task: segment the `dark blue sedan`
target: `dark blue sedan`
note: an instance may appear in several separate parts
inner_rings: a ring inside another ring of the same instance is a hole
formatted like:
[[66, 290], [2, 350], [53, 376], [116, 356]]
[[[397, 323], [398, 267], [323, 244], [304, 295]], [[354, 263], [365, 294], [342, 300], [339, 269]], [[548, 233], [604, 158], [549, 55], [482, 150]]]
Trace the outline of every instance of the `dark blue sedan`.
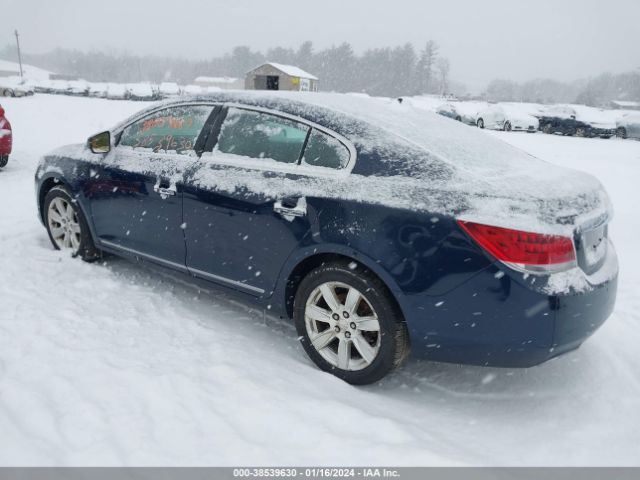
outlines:
[[612, 210], [606, 193], [593, 177], [545, 163], [485, 134], [403, 103], [352, 95], [267, 93], [249, 92], [190, 98], [152, 106], [110, 130], [91, 137], [86, 145], [65, 146], [43, 157], [36, 174], [37, 207], [54, 246], [90, 261], [109, 253], [168, 268], [233, 293], [294, 321], [305, 350], [318, 367], [354, 384], [374, 383], [403, 362], [409, 353], [432, 360], [499, 366], [531, 366], [577, 347], [607, 319], [615, 303], [618, 263], [606, 231]]

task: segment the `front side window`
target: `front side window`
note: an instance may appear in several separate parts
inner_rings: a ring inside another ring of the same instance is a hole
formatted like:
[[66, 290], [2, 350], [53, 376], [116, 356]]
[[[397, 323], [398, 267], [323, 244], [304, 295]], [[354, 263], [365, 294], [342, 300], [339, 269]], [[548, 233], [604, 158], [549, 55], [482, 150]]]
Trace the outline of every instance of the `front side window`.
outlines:
[[302, 160], [302, 164], [306, 165], [337, 169], [341, 169], [346, 167], [349, 161], [350, 153], [346, 146], [333, 137], [319, 131], [314, 128], [311, 133]]
[[192, 155], [195, 151], [195, 143], [201, 131], [213, 108], [212, 106], [199, 105], [197, 106], [178, 106], [165, 109], [137, 121], [124, 129], [120, 140], [119, 145], [156, 152], [167, 153], [175, 153], [187, 155]]
[[291, 164], [296, 164], [300, 157], [309, 128], [302, 124], [280, 117], [266, 113], [234, 108], [229, 108], [225, 121], [223, 122], [216, 147], [216, 151], [241, 157], [248, 157], [254, 159], [262, 159]]

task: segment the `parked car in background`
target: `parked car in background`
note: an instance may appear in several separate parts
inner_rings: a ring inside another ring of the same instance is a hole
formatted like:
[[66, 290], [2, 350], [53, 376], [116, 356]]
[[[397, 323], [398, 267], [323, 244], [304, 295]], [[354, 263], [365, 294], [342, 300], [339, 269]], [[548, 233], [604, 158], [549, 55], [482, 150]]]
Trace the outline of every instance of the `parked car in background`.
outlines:
[[89, 96], [90, 88], [89, 83], [84, 80], [73, 80], [68, 82], [68, 86], [67, 93], [68, 95], [77, 96]]
[[87, 143], [63, 147], [43, 157], [36, 171], [37, 206], [54, 248], [65, 249], [87, 260], [99, 259], [102, 251], [168, 268], [293, 320], [304, 349], [317, 366], [353, 384], [376, 382], [401, 363], [408, 353], [434, 360], [501, 366], [531, 366], [578, 347], [612, 312], [616, 295], [617, 259], [607, 236], [611, 205], [600, 183], [589, 175], [542, 162], [502, 141], [429, 112], [393, 101], [335, 94], [240, 92], [186, 98], [151, 106], [109, 130], [90, 137]]
[[107, 96], [108, 84], [103, 82], [93, 82], [89, 84], [89, 88], [88, 96], [96, 98], [106, 98]]
[[539, 124], [538, 120], [534, 117], [512, 106], [501, 104], [490, 105], [486, 108], [478, 112], [476, 123], [479, 128], [485, 128], [494, 130], [515, 131], [526, 131], [534, 134], [538, 130]]
[[574, 136], [578, 131], [585, 132], [589, 128], [588, 124], [576, 120], [576, 111], [571, 107], [560, 105], [556, 105], [543, 109], [538, 117], [539, 123], [539, 129], [543, 132], [549, 134], [560, 134], [568, 136]]
[[625, 139], [626, 138], [640, 139], [640, 112], [631, 112], [621, 115], [623, 116], [616, 121], [616, 133], [617, 137]]
[[12, 128], [10, 123], [5, 116], [5, 111], [1, 104], [0, 106], [0, 168], [6, 166], [10, 155], [12, 151]]
[[109, 83], [107, 86], [106, 98], [114, 100], [124, 100], [129, 98], [130, 93], [126, 86], [127, 85], [116, 83]]
[[584, 118], [579, 118], [574, 108], [563, 105], [556, 105], [543, 110], [538, 117], [540, 128], [544, 133], [553, 134], [561, 134], [566, 136], [593, 137], [609, 138], [615, 134], [615, 127], [613, 124], [596, 121], [590, 121]]
[[435, 112], [441, 115], [454, 120], [459, 121], [468, 125], [475, 125], [476, 123], [475, 117], [462, 109], [457, 105], [452, 103], [448, 103], [439, 107]]
[[181, 88], [177, 83], [173, 82], [163, 82], [158, 85], [158, 90], [162, 98], [168, 98], [177, 96], [181, 94]]
[[34, 94], [34, 89], [30, 86], [23, 83], [18, 79], [14, 80], [5, 78], [6, 79], [0, 79], [0, 96], [9, 97], [22, 97], [29, 96]]
[[148, 83], [133, 83], [126, 86], [128, 91], [130, 100], [141, 101], [149, 101], [158, 100], [161, 98], [159, 94], [158, 90]]
[[183, 86], [182, 91], [181, 93], [185, 95], [199, 95], [205, 92], [202, 86], [198, 85], [191, 84]]
[[56, 79], [57, 80], [50, 80], [48, 84], [48, 93], [56, 94], [69, 95], [71, 94], [71, 88], [68, 81], [64, 80], [60, 80]]

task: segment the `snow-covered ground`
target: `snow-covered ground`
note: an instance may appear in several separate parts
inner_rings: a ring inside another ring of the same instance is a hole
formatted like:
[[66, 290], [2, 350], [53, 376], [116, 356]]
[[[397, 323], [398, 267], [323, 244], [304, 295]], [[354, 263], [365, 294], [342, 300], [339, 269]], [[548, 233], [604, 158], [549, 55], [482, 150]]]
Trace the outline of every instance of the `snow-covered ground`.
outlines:
[[617, 212], [610, 231], [618, 250], [621, 267], [617, 308], [607, 323], [578, 350], [540, 366], [526, 370], [471, 367], [411, 361], [404, 369], [375, 386], [355, 388], [315, 369], [299, 345], [294, 328], [286, 321], [273, 319], [211, 291], [198, 290], [180, 277], [167, 275], [111, 257], [105, 264], [86, 264], [53, 250], [36, 214], [32, 177], [39, 155], [58, 145], [80, 141], [145, 106], [138, 103], [58, 96], [37, 95], [26, 99], [1, 99], [14, 128], [14, 153], [0, 178], [0, 465], [253, 465], [257, 464], [442, 465], [640, 465], [640, 261], [637, 187], [640, 176], [640, 142], [559, 137], [541, 134], [489, 132], [539, 157], [595, 174], [610, 192]]

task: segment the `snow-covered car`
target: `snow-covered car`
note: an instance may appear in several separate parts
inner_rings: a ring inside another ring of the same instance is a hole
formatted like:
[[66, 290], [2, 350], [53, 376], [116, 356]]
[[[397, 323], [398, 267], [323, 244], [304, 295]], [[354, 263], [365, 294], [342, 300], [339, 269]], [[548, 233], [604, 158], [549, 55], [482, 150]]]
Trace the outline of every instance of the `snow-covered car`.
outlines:
[[134, 83], [132, 84], [128, 84], [126, 87], [129, 93], [129, 99], [139, 101], [151, 101], [160, 99], [158, 92], [151, 84], [147, 83]]
[[4, 81], [0, 80], [0, 96], [9, 97], [22, 97], [29, 96], [34, 94], [34, 89], [27, 85], [16, 82]]
[[620, 118], [616, 121], [616, 135], [620, 138], [627, 138], [640, 139], [640, 112], [634, 112], [625, 114]]
[[466, 112], [457, 105], [452, 103], [448, 103], [439, 107], [435, 112], [441, 115], [469, 125], [475, 125], [476, 123], [475, 117]]
[[79, 96], [88, 96], [90, 91], [90, 87], [89, 83], [83, 80], [73, 80], [68, 82], [68, 86], [67, 93], [68, 95]]
[[535, 133], [538, 129], [539, 123], [537, 118], [522, 111], [515, 107], [506, 105], [489, 105], [488, 107], [478, 112], [476, 123], [479, 128], [485, 128], [494, 130], [515, 131], [525, 131], [531, 133]]
[[158, 90], [162, 98], [168, 98], [177, 96], [181, 94], [181, 90], [179, 85], [174, 82], [163, 82], [158, 85]]
[[88, 96], [96, 98], [107, 98], [108, 85], [107, 83], [99, 82], [93, 82], [89, 84], [89, 89]]
[[185, 85], [182, 90], [182, 93], [186, 95], [198, 95], [204, 93], [205, 93], [202, 86], [190, 84], [191, 85]]
[[124, 100], [129, 98], [130, 92], [125, 84], [113, 83], [109, 83], [107, 86], [106, 98], [114, 100]]
[[48, 93], [57, 94], [70, 95], [70, 86], [68, 81], [64, 80], [55, 79], [48, 82]]
[[0, 107], [0, 169], [6, 166], [10, 155], [12, 151], [12, 128], [10, 123], [5, 116], [5, 111], [1, 104]]
[[589, 175], [543, 162], [489, 135], [397, 101], [333, 94], [302, 95], [294, 92], [230, 92], [181, 99], [152, 106], [82, 144], [63, 147], [43, 157], [36, 171], [38, 209], [53, 246], [91, 261], [107, 252], [165, 267], [293, 321], [305, 351], [318, 367], [354, 384], [374, 383], [400, 364], [409, 353], [434, 360], [500, 366], [531, 366], [576, 348], [606, 320], [615, 305], [618, 263], [608, 237], [611, 204], [599, 181]]
[[583, 115], [579, 115], [574, 108], [566, 105], [555, 105], [542, 110], [538, 117], [540, 128], [544, 133], [553, 134], [559, 134], [567, 136], [611, 138], [615, 133], [615, 126], [613, 123], [600, 120], [596, 120]]

